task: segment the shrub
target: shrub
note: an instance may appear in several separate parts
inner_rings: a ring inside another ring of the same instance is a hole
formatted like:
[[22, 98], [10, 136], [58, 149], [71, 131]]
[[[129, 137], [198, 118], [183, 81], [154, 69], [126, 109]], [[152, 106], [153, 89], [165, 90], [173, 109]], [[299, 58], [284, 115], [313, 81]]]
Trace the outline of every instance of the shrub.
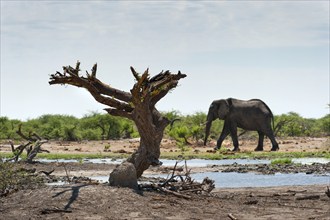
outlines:
[[26, 189], [39, 187], [43, 184], [43, 180], [40, 176], [36, 175], [33, 173], [29, 173], [27, 169], [25, 169], [19, 165], [17, 164], [7, 162], [3, 162], [2, 158], [0, 158], [0, 197], [5, 196], [14, 191], [17, 191], [22, 189]]

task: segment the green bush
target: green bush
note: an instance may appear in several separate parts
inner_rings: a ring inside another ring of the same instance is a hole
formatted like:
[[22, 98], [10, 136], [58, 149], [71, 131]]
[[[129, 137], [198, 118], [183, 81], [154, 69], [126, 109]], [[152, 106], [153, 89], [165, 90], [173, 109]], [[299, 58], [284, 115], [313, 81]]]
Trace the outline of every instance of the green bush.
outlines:
[[292, 161], [292, 159], [288, 158], [282, 158], [278, 159], [275, 159], [271, 161], [271, 165], [279, 165], [290, 164], [294, 163]]
[[326, 116], [319, 119], [308, 119], [302, 117], [298, 114], [294, 112], [289, 112], [291, 113], [275, 116], [275, 131], [276, 135], [284, 137], [289, 136], [293, 137], [306, 136], [311, 136], [315, 137], [328, 136], [330, 135], [330, 114], [326, 115]]
[[[22, 131], [26, 134], [33, 132], [44, 138], [54, 140], [66, 140], [70, 141], [77, 140], [102, 140], [140, 137], [134, 122], [124, 118], [112, 116], [108, 114], [102, 114], [93, 112], [79, 119], [75, 117], [66, 115], [54, 115], [46, 114], [34, 119], [23, 121], [7, 118], [9, 117], [0, 117], [0, 139], [6, 139], [21, 140], [21, 137], [16, 134], [19, 124], [22, 124]], [[274, 122], [276, 136], [286, 137], [291, 136], [304, 136], [321, 137], [330, 135], [330, 114], [318, 119], [307, 119], [294, 112], [275, 116], [275, 124]], [[164, 137], [171, 137], [177, 140], [184, 141], [188, 140], [197, 142], [199, 140], [204, 138], [206, 119], [206, 114], [202, 112], [197, 112], [191, 115], [182, 115], [177, 111], [172, 111], [161, 113], [173, 123], [165, 129]], [[209, 137], [212, 139], [217, 139], [221, 132], [224, 124], [223, 120], [215, 120], [212, 124]], [[255, 132], [249, 132], [243, 137], [253, 137], [258, 134]], [[238, 133], [244, 132], [240, 128]]]

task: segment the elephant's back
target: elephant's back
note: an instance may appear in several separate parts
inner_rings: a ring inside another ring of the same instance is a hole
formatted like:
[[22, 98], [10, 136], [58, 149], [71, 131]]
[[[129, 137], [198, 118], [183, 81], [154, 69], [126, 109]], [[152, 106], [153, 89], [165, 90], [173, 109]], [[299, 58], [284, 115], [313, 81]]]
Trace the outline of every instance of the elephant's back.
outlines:
[[237, 103], [236, 104], [234, 108], [233, 107], [231, 112], [233, 117], [236, 118], [240, 118], [241, 121], [244, 117], [245, 120], [261, 121], [260, 120], [270, 119], [274, 116], [273, 115], [269, 107], [262, 101], [258, 99], [251, 99], [253, 100], [244, 101]]
[[253, 99], [245, 101], [245, 105], [246, 105], [248, 109], [250, 109], [255, 112], [259, 114], [264, 114], [262, 115], [273, 117], [272, 111], [271, 110], [265, 102], [259, 99]]

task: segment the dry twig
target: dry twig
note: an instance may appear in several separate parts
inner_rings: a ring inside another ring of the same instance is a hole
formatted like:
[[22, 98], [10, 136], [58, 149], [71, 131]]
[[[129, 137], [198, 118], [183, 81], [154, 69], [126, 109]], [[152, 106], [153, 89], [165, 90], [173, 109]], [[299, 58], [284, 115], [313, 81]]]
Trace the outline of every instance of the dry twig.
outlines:
[[237, 220], [237, 219], [233, 214], [229, 213], [228, 216], [231, 220]]
[[178, 162], [176, 162], [174, 166], [173, 170], [170, 176], [164, 181], [160, 183], [154, 184], [144, 184], [140, 185], [140, 188], [145, 189], [151, 189], [174, 195], [181, 198], [189, 199], [192, 197], [188, 194], [194, 193], [197, 194], [207, 194], [211, 192], [215, 188], [214, 181], [206, 177], [201, 183], [197, 182], [191, 178], [190, 173], [190, 169], [189, 171], [186, 161], [185, 164], [185, 174], [181, 175], [182, 174], [176, 174], [176, 170]]
[[30, 132], [28, 136], [23, 133], [21, 129], [22, 129], [22, 124], [20, 124], [17, 131], [15, 132], [22, 138], [28, 142], [20, 145], [15, 149], [14, 145], [12, 141], [9, 141], [10, 145], [11, 145], [11, 149], [14, 155], [13, 157], [8, 160], [9, 161], [14, 160], [16, 163], [23, 152], [25, 148], [26, 152], [27, 150], [27, 157], [26, 162], [28, 163], [32, 163], [35, 156], [40, 152], [45, 152], [50, 153], [48, 152], [50, 151], [41, 149], [41, 145], [48, 142], [48, 140], [43, 140], [38, 134]]
[[66, 177], [67, 177], [69, 184], [71, 181], [71, 180], [68, 173], [66, 166], [65, 162], [64, 164], [63, 162], [62, 164], [64, 168], [66, 173]]

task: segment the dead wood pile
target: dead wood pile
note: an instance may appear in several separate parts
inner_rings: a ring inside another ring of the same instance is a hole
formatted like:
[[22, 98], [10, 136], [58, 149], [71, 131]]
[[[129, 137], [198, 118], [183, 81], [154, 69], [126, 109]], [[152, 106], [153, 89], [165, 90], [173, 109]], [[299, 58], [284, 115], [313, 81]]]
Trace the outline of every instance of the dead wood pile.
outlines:
[[165, 193], [166, 194], [171, 194], [183, 198], [187, 199], [191, 199], [193, 194], [203, 195], [207, 195], [215, 188], [214, 181], [208, 178], [209, 177], [204, 178], [202, 182], [198, 182], [191, 178], [190, 173], [188, 169], [186, 161], [185, 162], [185, 173], [182, 175], [177, 172], [177, 167], [178, 161], [174, 166], [172, 174], [167, 178], [162, 180], [157, 183], [145, 183], [139, 185], [140, 189], [145, 190], [153, 190]]
[[30, 132], [28, 136], [23, 134], [21, 130], [22, 125], [20, 124], [17, 131], [16, 132], [21, 138], [27, 141], [26, 143], [22, 144], [15, 148], [14, 143], [11, 141], [8, 142], [11, 144], [11, 148], [14, 155], [13, 157], [7, 160], [8, 161], [12, 161], [16, 162], [18, 161], [20, 156], [23, 152], [25, 149], [27, 152], [27, 156], [25, 161], [28, 163], [32, 163], [34, 159], [39, 152], [45, 152], [49, 153], [49, 151], [47, 150], [42, 150], [41, 145], [48, 142], [48, 140], [43, 139], [38, 135], [36, 133], [32, 133]]

